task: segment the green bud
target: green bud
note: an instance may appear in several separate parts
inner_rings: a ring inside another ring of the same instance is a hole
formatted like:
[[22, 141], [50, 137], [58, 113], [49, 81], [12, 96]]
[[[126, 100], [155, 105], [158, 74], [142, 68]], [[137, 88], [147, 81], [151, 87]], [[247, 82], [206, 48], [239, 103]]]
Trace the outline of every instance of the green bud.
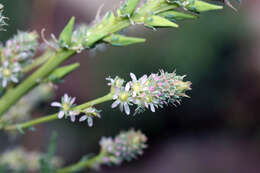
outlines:
[[177, 24], [170, 21], [169, 20], [159, 16], [154, 15], [145, 19], [144, 24], [149, 27], [178, 27], [178, 25]]
[[198, 18], [197, 16], [189, 14], [176, 11], [175, 11], [171, 10], [173, 11], [168, 11], [160, 13], [160, 16], [164, 17], [170, 20], [181, 20], [190, 19], [194, 19]]
[[79, 63], [75, 63], [73, 64], [61, 67], [53, 71], [44, 82], [57, 82], [64, 78], [66, 76], [73, 71], [79, 67], [80, 65]]
[[130, 37], [125, 36], [117, 34], [113, 34], [103, 39], [104, 41], [109, 43], [114, 46], [124, 46], [138, 43], [142, 43], [146, 41], [146, 40], [142, 38]]
[[218, 10], [223, 9], [223, 6], [221, 6], [213, 4], [208, 3], [203, 1], [195, 0], [195, 1], [189, 4], [188, 4], [186, 8], [191, 11], [200, 12], [202, 12], [214, 10]]
[[119, 12], [119, 15], [123, 17], [130, 17], [132, 15], [136, 8], [140, 0], [126, 0], [125, 4], [122, 6]]
[[59, 42], [61, 46], [67, 48], [71, 43], [72, 33], [74, 26], [75, 21], [75, 17], [72, 17], [61, 33], [59, 37]]

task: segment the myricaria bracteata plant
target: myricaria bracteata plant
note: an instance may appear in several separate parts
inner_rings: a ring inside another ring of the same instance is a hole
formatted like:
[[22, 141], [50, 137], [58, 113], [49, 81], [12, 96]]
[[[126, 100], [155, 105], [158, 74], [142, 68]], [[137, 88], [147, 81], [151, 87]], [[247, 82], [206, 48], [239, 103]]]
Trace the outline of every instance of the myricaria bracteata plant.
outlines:
[[[71, 58], [75, 54], [80, 53], [85, 50], [90, 50], [95, 47], [100, 43], [115, 46], [125, 46], [133, 44], [146, 42], [144, 38], [131, 37], [118, 33], [121, 31], [134, 25], [143, 25], [154, 30], [163, 27], [178, 28], [176, 21], [187, 19], [197, 19], [200, 12], [222, 9], [222, 6], [199, 0], [150, 0], [142, 2], [139, 0], [126, 0], [117, 10], [108, 12], [102, 17], [98, 17], [90, 24], [81, 24], [74, 28], [75, 20], [73, 16], [57, 38], [52, 34], [50, 39], [46, 39], [43, 30], [42, 37], [46, 46], [45, 52], [37, 58], [34, 57], [39, 47], [38, 35], [35, 31], [30, 32], [18, 31], [19, 32], [0, 47], [0, 130], [8, 132], [20, 132], [24, 133], [24, 129], [31, 129], [38, 124], [44, 123], [65, 118], [69, 118], [73, 123], [77, 120], [81, 122], [87, 121], [88, 126], [93, 127], [93, 118], [101, 118], [101, 110], [96, 109], [94, 106], [111, 100], [111, 108], [118, 108], [127, 115], [133, 115], [141, 113], [147, 110], [154, 112], [158, 109], [170, 105], [179, 105], [183, 97], [188, 97], [185, 92], [191, 89], [191, 81], [184, 81], [184, 76], [177, 75], [175, 72], [166, 72], [161, 70], [157, 73], [137, 77], [134, 73], [130, 73], [129, 81], [117, 76], [107, 78], [110, 92], [103, 96], [79, 105], [76, 104], [76, 98], [65, 94], [60, 101], [52, 102], [50, 105], [59, 109], [57, 113], [45, 116], [31, 120], [30, 114], [32, 109], [38, 101], [45, 100], [43, 96], [38, 95], [45, 90], [42, 88], [40, 92], [33, 92], [33, 88], [44, 86], [51, 86], [58, 83], [62, 80], [69, 74], [79, 67], [79, 63], [76, 63], [60, 67], [61, 64]], [[102, 138], [100, 143], [101, 147], [100, 154], [94, 157], [83, 160], [71, 166], [59, 169], [54, 169], [51, 165], [49, 158], [53, 156], [53, 146], [50, 147], [50, 154], [46, 156], [46, 159], [40, 159], [40, 166], [37, 167], [43, 172], [73, 172], [87, 168], [97, 168], [104, 164], [108, 165], [119, 164], [125, 160], [130, 161], [143, 153], [143, 149], [146, 148], [146, 142], [147, 138], [139, 131], [129, 130], [131, 131], [121, 133], [113, 139], [111, 138]], [[4, 6], [0, 4], [0, 30], [4, 30], [6, 18], [2, 15]], [[27, 154], [23, 150], [19, 149], [19, 153]], [[28, 104], [31, 100], [35, 104]]]

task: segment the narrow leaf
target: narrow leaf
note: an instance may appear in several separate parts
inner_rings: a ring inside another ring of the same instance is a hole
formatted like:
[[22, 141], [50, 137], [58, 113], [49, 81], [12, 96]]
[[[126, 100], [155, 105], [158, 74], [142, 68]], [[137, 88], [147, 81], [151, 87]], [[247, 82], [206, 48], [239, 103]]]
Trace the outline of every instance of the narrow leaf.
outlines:
[[70, 45], [72, 36], [72, 32], [74, 27], [75, 19], [75, 17], [72, 17], [61, 33], [59, 37], [59, 42], [62, 46], [67, 47]]
[[160, 13], [160, 16], [164, 17], [170, 20], [181, 20], [190, 19], [194, 19], [198, 18], [197, 16], [189, 14], [176, 11], [175, 11], [171, 10], [173, 11], [168, 11]]
[[221, 6], [213, 4], [198, 0], [196, 0], [194, 1], [188, 5], [187, 4], [187, 9], [191, 11], [198, 12], [202, 12], [214, 10], [218, 10], [223, 9], [223, 6]]
[[49, 75], [48, 79], [47, 79], [43, 82], [50, 82], [48, 81], [54, 82], [58, 81], [62, 79], [72, 72], [77, 69], [80, 65], [79, 63], [75, 63], [73, 64], [64, 66], [59, 68], [55, 70]]
[[125, 36], [117, 34], [113, 34], [103, 39], [104, 41], [109, 43], [114, 46], [124, 46], [138, 43], [142, 43], [146, 41], [146, 40], [142, 38], [130, 37]]
[[123, 5], [119, 12], [120, 16], [125, 17], [130, 17], [132, 15], [136, 8], [140, 0], [126, 0], [125, 4]]
[[169, 20], [159, 16], [154, 15], [145, 19], [144, 24], [149, 27], [178, 27], [178, 25], [177, 24], [170, 21]]

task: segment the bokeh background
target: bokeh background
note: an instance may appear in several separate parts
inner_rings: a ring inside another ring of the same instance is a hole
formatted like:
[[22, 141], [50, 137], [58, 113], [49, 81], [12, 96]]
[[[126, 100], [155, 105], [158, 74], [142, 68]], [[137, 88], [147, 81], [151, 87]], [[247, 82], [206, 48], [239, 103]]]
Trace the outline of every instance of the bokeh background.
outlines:
[[[243, 1], [238, 14], [227, 7], [222, 11], [218, 11], [203, 13], [198, 20], [178, 22], [182, 26], [178, 29], [160, 29], [156, 32], [140, 27], [134, 27], [126, 31], [130, 35], [147, 37], [147, 43], [120, 48], [107, 46], [98, 47], [94, 50], [87, 51], [71, 59], [70, 62], [78, 61], [82, 64], [79, 69], [67, 77], [64, 83], [58, 86], [54, 100], [59, 100], [64, 93], [77, 97], [77, 104], [104, 95], [109, 89], [104, 78], [117, 75], [129, 80], [129, 72], [133, 72], [138, 76], [163, 69], [167, 71], [176, 70], [178, 74], [187, 74], [187, 79], [192, 81], [192, 91], [188, 93], [192, 98], [183, 100], [180, 106], [157, 110], [156, 113], [147, 112], [134, 116], [127, 116], [116, 109], [111, 110], [109, 102], [96, 107], [102, 110], [102, 119], [95, 121], [93, 128], [89, 128], [86, 123], [73, 123], [63, 120], [37, 126], [37, 132], [29, 132], [21, 138], [6, 140], [5, 134], [0, 134], [0, 152], [20, 144], [29, 150], [45, 151], [51, 133], [54, 129], [58, 134], [57, 155], [62, 156], [67, 164], [78, 161], [82, 156], [88, 153], [97, 153], [99, 149], [99, 139], [103, 136], [114, 136], [121, 130], [127, 130], [131, 128], [140, 129], [149, 137], [149, 146], [144, 155], [137, 160], [117, 167], [103, 167], [101, 172], [114, 173], [142, 172], [157, 173], [220, 173], [260, 173], [260, 167], [260, 50], [260, 1], [256, 0]], [[89, 23], [95, 18], [96, 12], [100, 5], [104, 4], [103, 13], [118, 6], [120, 0], [22, 0], [16, 1], [0, 0], [6, 6], [5, 13], [9, 18], [8, 31], [1, 35], [1, 40], [6, 40], [19, 30], [36, 30], [39, 34], [42, 28], [46, 28], [46, 37], [52, 32], [57, 36], [71, 16], [75, 16], [78, 23], [84, 22]], [[40, 109], [34, 113], [34, 117], [41, 116], [54, 111], [47, 105], [41, 105]]]

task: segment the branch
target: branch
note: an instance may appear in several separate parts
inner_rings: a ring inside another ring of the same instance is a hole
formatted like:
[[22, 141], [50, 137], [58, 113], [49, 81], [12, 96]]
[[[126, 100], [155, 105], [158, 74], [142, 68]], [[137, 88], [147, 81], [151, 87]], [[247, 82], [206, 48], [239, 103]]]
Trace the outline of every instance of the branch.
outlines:
[[[192, 12], [203, 12], [205, 11], [222, 9], [222, 6], [213, 5], [199, 0], [189, 1], [191, 0], [150, 0], [140, 7], [141, 8], [136, 9], [138, 2], [133, 4], [132, 1], [127, 1], [122, 7], [117, 10], [117, 16], [112, 12], [108, 12], [101, 21], [95, 21], [95, 24], [87, 28], [86, 35], [81, 35], [79, 39], [73, 42], [72, 33], [74, 23], [74, 19], [73, 17], [61, 33], [59, 43], [60, 48], [57, 53], [50, 58], [47, 62], [15, 88], [11, 91], [5, 94], [0, 100], [0, 117], [13, 105], [28, 92], [35, 87], [45, 78], [59, 66], [77, 52], [80, 52], [82, 48], [89, 48], [93, 47], [100, 42], [108, 42], [113, 45], [128, 45], [129, 43], [126, 39], [126, 37], [117, 37], [109, 38], [113, 34], [126, 28], [134, 24], [143, 24], [148, 27], [152, 28], [159, 27], [175, 27], [179, 26], [170, 20], [175, 20], [175, 16], [168, 15], [164, 16], [163, 12], [174, 10], [180, 7]], [[135, 41], [140, 42], [140, 39], [130, 39], [134, 44]], [[122, 44], [126, 42], [128, 44]]]
[[[58, 113], [56, 113], [54, 114], [49, 115], [39, 118], [23, 123], [12, 125], [8, 125], [4, 127], [3, 126], [3, 130], [8, 131], [18, 130], [20, 131], [24, 129], [32, 127], [36, 125], [48, 122], [53, 121], [58, 119]], [[76, 107], [75, 106], [75, 110], [83, 110], [89, 107], [112, 100], [112, 96], [110, 93], [104, 96], [93, 100], [80, 105]]]

